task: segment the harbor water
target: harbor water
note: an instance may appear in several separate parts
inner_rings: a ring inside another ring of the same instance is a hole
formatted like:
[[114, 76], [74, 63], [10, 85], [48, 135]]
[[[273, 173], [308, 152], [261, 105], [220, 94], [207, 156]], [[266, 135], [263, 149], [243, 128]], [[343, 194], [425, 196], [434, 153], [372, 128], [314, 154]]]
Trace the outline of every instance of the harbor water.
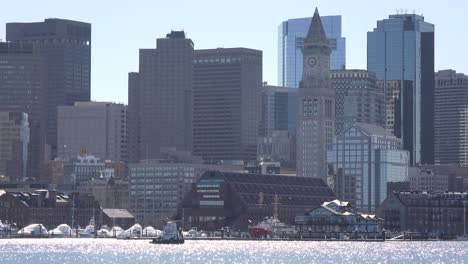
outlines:
[[85, 239], [0, 239], [0, 263], [19, 263], [23, 264], [34, 263], [186, 263], [463, 263], [468, 262], [468, 242], [458, 241], [440, 241], [405, 242], [397, 241], [375, 242], [303, 241], [198, 241], [192, 240], [180, 245], [158, 245], [150, 244], [148, 240]]

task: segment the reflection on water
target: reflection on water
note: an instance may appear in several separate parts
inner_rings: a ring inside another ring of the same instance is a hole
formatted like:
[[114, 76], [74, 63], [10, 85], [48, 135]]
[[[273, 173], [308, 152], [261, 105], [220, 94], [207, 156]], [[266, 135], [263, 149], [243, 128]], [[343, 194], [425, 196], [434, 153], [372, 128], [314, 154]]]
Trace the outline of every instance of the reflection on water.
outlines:
[[468, 262], [468, 242], [330, 242], [262, 241], [187, 241], [182, 245], [158, 245], [150, 244], [148, 240], [132, 241], [109, 239], [2, 239], [0, 243], [0, 263], [133, 263], [276, 263], [376, 263], [380, 262], [393, 263], [442, 263], [453, 263]]

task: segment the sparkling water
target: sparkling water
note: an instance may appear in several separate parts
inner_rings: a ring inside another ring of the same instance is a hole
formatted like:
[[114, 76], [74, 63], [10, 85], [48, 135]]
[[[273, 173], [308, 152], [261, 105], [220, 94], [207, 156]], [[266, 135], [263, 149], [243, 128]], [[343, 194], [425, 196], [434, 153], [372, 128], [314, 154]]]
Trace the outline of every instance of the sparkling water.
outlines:
[[269, 263], [415, 263], [461, 263], [468, 262], [468, 242], [447, 241], [435, 242], [402, 242], [398, 241], [374, 242], [337, 242], [295, 241], [187, 241], [181, 245], [168, 245], [150, 244], [148, 240], [85, 239], [0, 239], [0, 263], [45, 263], [49, 264], [54, 263]]

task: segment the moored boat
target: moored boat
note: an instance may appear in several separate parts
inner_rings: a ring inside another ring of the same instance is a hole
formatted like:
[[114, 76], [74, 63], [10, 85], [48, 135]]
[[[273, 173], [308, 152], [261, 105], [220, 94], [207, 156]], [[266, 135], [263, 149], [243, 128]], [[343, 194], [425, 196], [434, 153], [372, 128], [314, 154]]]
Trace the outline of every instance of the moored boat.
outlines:
[[169, 221], [163, 230], [161, 236], [152, 240], [151, 243], [156, 244], [182, 244], [185, 242], [183, 236], [181, 229], [178, 229], [177, 224], [177, 223], [173, 221]]

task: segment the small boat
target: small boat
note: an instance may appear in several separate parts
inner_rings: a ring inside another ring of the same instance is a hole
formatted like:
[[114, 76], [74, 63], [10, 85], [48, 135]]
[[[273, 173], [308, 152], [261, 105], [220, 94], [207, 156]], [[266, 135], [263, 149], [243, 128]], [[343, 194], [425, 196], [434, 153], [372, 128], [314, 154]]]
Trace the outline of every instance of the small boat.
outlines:
[[150, 243], [157, 244], [183, 244], [184, 242], [183, 233], [182, 235], [182, 230], [177, 228], [177, 223], [173, 221], [169, 221], [166, 226], [163, 230], [161, 236], [158, 237], [153, 239]]

